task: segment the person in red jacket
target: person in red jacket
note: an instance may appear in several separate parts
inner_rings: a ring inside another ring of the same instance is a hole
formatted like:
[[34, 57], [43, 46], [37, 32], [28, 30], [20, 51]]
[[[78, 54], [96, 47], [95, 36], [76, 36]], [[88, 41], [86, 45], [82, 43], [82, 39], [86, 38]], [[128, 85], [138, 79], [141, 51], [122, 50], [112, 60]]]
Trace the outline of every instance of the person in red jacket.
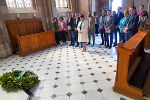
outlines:
[[144, 10], [144, 5], [141, 5], [140, 7], [140, 11], [138, 12], [139, 18], [139, 26], [143, 28], [145, 27], [145, 23], [146, 23], [148, 18], [148, 14], [146, 10]]
[[67, 22], [63, 21], [63, 17], [60, 17], [59, 20], [60, 20], [59, 24], [58, 24], [61, 38], [63, 41], [63, 43], [66, 43], [66, 23]]

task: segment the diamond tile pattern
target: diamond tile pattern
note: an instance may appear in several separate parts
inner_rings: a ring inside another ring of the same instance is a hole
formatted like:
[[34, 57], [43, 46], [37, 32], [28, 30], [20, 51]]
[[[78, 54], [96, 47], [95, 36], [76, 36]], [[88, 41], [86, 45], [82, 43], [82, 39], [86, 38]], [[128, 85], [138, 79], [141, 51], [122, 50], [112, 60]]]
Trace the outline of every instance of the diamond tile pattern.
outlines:
[[[21, 57], [17, 55], [13, 55], [9, 57], [4, 59], [0, 59], [0, 76], [4, 73], [9, 72], [13, 70], [30, 70], [36, 73], [41, 81], [38, 85], [31, 89], [31, 91], [34, 95], [37, 100], [111, 100], [106, 98], [110, 97], [114, 100], [133, 100], [129, 98], [113, 92], [112, 88], [114, 84], [115, 80], [116, 69], [117, 59], [116, 52], [116, 48], [108, 49], [103, 46], [100, 46], [100, 36], [99, 36], [97, 37], [96, 38], [96, 42], [94, 48], [89, 45], [87, 47], [87, 52], [81, 52], [83, 48], [77, 47], [68, 46], [69, 42], [66, 44], [61, 43], [59, 46], [51, 48], [23, 57]], [[34, 100], [36, 99], [32, 99], [30, 100]]]

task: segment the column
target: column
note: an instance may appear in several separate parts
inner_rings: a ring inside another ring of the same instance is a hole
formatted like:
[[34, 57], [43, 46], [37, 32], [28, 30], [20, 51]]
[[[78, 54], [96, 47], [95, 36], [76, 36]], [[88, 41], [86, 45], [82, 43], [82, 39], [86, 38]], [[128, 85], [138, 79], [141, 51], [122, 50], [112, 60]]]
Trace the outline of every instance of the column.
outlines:
[[1, 0], [0, 5], [0, 58], [4, 58], [9, 56], [13, 54], [13, 50], [10, 40], [6, 25], [5, 24], [6, 10], [6, 5], [5, 7], [6, 3], [5, 0]]

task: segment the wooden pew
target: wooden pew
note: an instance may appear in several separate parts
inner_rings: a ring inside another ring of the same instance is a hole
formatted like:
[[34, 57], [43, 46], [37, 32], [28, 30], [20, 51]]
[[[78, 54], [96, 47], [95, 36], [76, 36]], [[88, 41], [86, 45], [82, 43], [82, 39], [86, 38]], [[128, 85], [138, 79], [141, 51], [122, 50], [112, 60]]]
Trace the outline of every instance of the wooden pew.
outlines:
[[10, 38], [13, 48], [16, 54], [18, 51], [18, 45], [16, 37], [16, 36], [20, 35], [18, 36], [24, 36], [37, 33], [44, 32], [42, 25], [42, 23], [41, 19], [28, 19], [24, 20], [13, 20], [7, 21], [5, 22], [7, 27]]
[[135, 86], [129, 84], [129, 82], [132, 77], [137, 69], [137, 67], [141, 62], [141, 58], [144, 54], [144, 44], [145, 40], [144, 40], [147, 33], [142, 31], [140, 31], [129, 40], [124, 44], [123, 43], [119, 43], [117, 49], [117, 68], [115, 82], [113, 89], [113, 91], [115, 91], [116, 92], [132, 98], [136, 100], [144, 100], [143, 95], [144, 97], [144, 93], [143, 89], [135, 87]]
[[147, 49], [150, 49], [150, 26], [146, 24], [145, 29], [146, 27], [147, 34], [145, 38], [145, 46], [143, 46]]
[[19, 49], [19, 55], [21, 56], [25, 56], [34, 52], [36, 52], [40, 50], [48, 48], [56, 45], [54, 33], [54, 31], [52, 30], [48, 32], [43, 32], [29, 35], [23, 36], [17, 36], [17, 39], [20, 51]]

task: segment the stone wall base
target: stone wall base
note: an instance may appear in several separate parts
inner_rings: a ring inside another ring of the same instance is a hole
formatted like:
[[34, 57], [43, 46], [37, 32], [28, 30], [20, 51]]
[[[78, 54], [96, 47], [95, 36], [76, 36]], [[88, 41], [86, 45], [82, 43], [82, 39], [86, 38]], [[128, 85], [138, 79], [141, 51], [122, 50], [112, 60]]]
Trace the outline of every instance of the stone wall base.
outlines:
[[14, 49], [10, 48], [10, 46], [4, 46], [2, 43], [0, 46], [0, 59], [7, 57], [13, 54], [13, 50]]

